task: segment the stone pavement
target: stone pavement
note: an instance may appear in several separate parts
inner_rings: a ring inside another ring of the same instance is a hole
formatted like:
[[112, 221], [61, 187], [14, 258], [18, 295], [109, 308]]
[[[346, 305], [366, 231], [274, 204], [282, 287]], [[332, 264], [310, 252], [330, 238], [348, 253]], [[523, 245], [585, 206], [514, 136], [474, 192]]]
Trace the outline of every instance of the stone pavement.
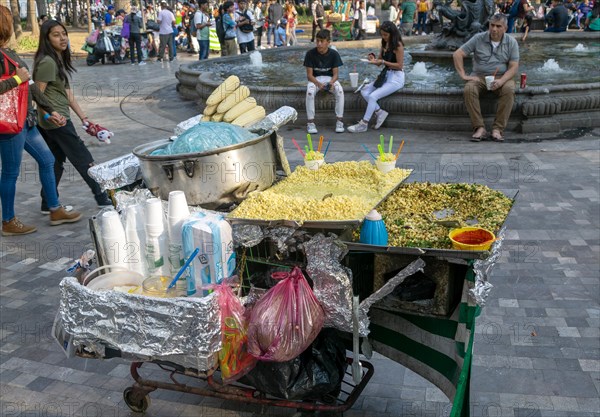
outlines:
[[[555, 137], [538, 137], [544, 141], [521, 143], [524, 135], [508, 132], [511, 143], [469, 142], [464, 134], [381, 129], [382, 134], [406, 141], [401, 158], [402, 164], [415, 170], [410, 180], [438, 182], [480, 182], [499, 189], [519, 189], [519, 196], [507, 222], [508, 232], [502, 256], [491, 277], [494, 288], [477, 322], [471, 392], [472, 416], [522, 417], [527, 416], [560, 417], [600, 416], [600, 289], [599, 285], [600, 223], [599, 200], [600, 130], [564, 132]], [[39, 180], [35, 162], [26, 155], [18, 184], [16, 212], [24, 222], [38, 226], [38, 232], [27, 236], [3, 238], [0, 247], [0, 416], [134, 416], [124, 404], [121, 392], [132, 383], [126, 361], [67, 359], [49, 336], [59, 300], [58, 282], [66, 275], [65, 268], [91, 244], [86, 221], [52, 228], [40, 213]], [[129, 152], [135, 145], [167, 137], [176, 123], [199, 112], [194, 103], [181, 101], [175, 91], [176, 64], [86, 66], [79, 60], [73, 88], [89, 118], [117, 133], [111, 145], [99, 144], [82, 133], [98, 163]], [[374, 356], [375, 376], [347, 417], [448, 416], [451, 406], [442, 392], [417, 374], [379, 355]], [[263, 410], [185, 394], [155, 391], [147, 415], [164, 417], [288, 416], [294, 411], [274, 408]], [[378, 133], [338, 134], [324, 130], [325, 140], [332, 139], [331, 160], [360, 160], [368, 158], [359, 144], [375, 143]], [[63, 204], [72, 204], [88, 218], [98, 212], [89, 190], [70, 165], [59, 187]], [[289, 138], [304, 138], [304, 126], [285, 126], [282, 131], [292, 166], [301, 162]], [[179, 62], [196, 58], [182, 54]]]

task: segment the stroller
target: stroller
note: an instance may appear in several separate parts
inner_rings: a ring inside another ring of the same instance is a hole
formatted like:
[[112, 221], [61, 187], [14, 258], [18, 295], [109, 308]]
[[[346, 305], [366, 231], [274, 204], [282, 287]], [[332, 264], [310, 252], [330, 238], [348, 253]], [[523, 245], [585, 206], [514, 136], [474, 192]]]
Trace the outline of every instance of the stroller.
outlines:
[[122, 37], [106, 30], [102, 31], [97, 30], [90, 35], [86, 41], [88, 54], [86, 61], [87, 65], [91, 66], [99, 62], [105, 64], [107, 60], [115, 64], [119, 64], [124, 62], [124, 58], [127, 56], [122, 49]]

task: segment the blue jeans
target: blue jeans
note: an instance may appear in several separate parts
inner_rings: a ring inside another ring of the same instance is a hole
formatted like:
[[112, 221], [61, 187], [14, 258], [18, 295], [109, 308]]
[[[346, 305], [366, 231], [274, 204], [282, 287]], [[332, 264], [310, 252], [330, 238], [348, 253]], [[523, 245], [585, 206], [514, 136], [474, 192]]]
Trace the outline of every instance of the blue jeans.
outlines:
[[417, 32], [421, 33], [425, 33], [427, 16], [427, 12], [418, 12], [417, 28]]
[[0, 134], [0, 155], [2, 163], [2, 169], [0, 177], [0, 196], [2, 208], [2, 221], [9, 221], [15, 216], [14, 205], [17, 179], [20, 171], [23, 152], [24, 148], [38, 163], [40, 180], [44, 191], [47, 196], [48, 205], [51, 210], [60, 207], [56, 187], [54, 171], [54, 157], [36, 126], [30, 128], [26, 127], [18, 134]]
[[199, 46], [199, 60], [203, 60], [208, 59], [209, 49], [209, 40], [198, 40]]
[[267, 31], [267, 45], [271, 45], [271, 36], [273, 36], [273, 44], [275, 41], [275, 31], [277, 27], [277, 25], [275, 24], [269, 24]]

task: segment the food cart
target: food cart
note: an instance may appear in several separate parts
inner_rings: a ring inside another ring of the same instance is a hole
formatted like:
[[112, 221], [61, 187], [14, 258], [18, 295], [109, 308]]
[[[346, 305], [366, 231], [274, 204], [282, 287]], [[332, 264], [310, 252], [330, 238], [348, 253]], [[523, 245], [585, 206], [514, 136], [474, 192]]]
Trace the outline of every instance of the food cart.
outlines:
[[[303, 396], [301, 391], [278, 391], [269, 386], [257, 386], [258, 377], [227, 384], [220, 376], [219, 353], [222, 348], [219, 303], [214, 292], [204, 297], [158, 298], [114, 291], [94, 291], [72, 278], [65, 278], [61, 284], [61, 304], [53, 332], [68, 354], [91, 358], [123, 358], [132, 361], [131, 374], [135, 383], [124, 392], [125, 403], [134, 411], [144, 412], [150, 403], [148, 394], [159, 388], [243, 402], [313, 411], [321, 410], [343, 412], [352, 406], [374, 373], [373, 367], [366, 360], [376, 351], [416, 372], [441, 389], [453, 403], [451, 416], [468, 416], [470, 379], [475, 321], [491, 287], [487, 278], [500, 254], [503, 232], [498, 233], [491, 249], [470, 251], [420, 245], [374, 245], [357, 242], [361, 219], [324, 220], [256, 218], [239, 216], [249, 194], [223, 190], [217, 197], [211, 194], [211, 209], [222, 209], [222, 203], [234, 203], [236, 209], [226, 218], [232, 229], [237, 261], [236, 273], [240, 279], [245, 302], [251, 305], [265, 293], [255, 281], [270, 276], [273, 272], [299, 267], [312, 282], [315, 295], [326, 313], [325, 328], [336, 330], [336, 336], [352, 354], [343, 357], [340, 376], [334, 385], [309, 397]], [[144, 181], [155, 195], [166, 195], [162, 188], [178, 179], [193, 179], [195, 171], [216, 156], [245, 154], [236, 147], [200, 154], [201, 161], [187, 154], [181, 161], [161, 161], [161, 170], [143, 169], [145, 162], [130, 154], [93, 168], [104, 188], [130, 190]], [[387, 186], [365, 203], [385, 212], [387, 203], [411, 186], [402, 184], [408, 176], [399, 171], [386, 177], [371, 171], [359, 171], [358, 178], [372, 178]], [[272, 148], [272, 155], [278, 173], [290, 171], [277, 128], [295, 117], [288, 115], [254, 129], [261, 138], [248, 142], [254, 145], [267, 142]], [[103, 247], [98, 219], [91, 219], [90, 228], [99, 266], [107, 264], [107, 248]], [[434, 219], [425, 219], [438, 227], [462, 220], [445, 207], [436, 210]], [[167, 382], [141, 376], [141, 369], [155, 364], [170, 378]], [[302, 167], [289, 177], [324, 175], [342, 170], [326, 165], [315, 172]], [[118, 208], [123, 209], [132, 198], [131, 192], [117, 192]], [[260, 192], [285, 188], [280, 180], [275, 186], [265, 185]], [[204, 385], [181, 382], [186, 376], [205, 381]], [[371, 170], [366, 163], [353, 163], [351, 169]], [[321, 201], [336, 198], [333, 192], [326, 192]], [[512, 202], [516, 192], [504, 191], [504, 195]], [[246, 191], [253, 188], [239, 184], [232, 189]], [[133, 195], [149, 194], [149, 189], [138, 189]], [[500, 228], [508, 211], [495, 224]], [[342, 184], [337, 177], [336, 188], [343, 189]], [[182, 182], [176, 185], [188, 192]]]

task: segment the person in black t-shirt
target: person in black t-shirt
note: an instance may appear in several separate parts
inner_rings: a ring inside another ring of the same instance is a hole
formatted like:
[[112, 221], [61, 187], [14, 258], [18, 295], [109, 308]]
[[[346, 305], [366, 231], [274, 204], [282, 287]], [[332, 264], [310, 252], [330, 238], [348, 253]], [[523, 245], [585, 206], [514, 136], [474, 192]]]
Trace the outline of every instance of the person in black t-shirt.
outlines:
[[318, 91], [325, 91], [333, 94], [335, 98], [335, 111], [337, 119], [335, 131], [338, 133], [344, 132], [343, 116], [344, 108], [344, 94], [343, 89], [338, 80], [338, 73], [339, 67], [343, 65], [340, 55], [336, 50], [330, 48], [331, 35], [329, 30], [325, 29], [318, 31], [316, 38], [317, 46], [307, 51], [303, 64], [306, 68], [308, 81], [306, 97], [306, 107], [308, 123], [307, 128], [308, 133], [313, 134], [318, 133], [314, 120], [315, 114], [315, 97]]

